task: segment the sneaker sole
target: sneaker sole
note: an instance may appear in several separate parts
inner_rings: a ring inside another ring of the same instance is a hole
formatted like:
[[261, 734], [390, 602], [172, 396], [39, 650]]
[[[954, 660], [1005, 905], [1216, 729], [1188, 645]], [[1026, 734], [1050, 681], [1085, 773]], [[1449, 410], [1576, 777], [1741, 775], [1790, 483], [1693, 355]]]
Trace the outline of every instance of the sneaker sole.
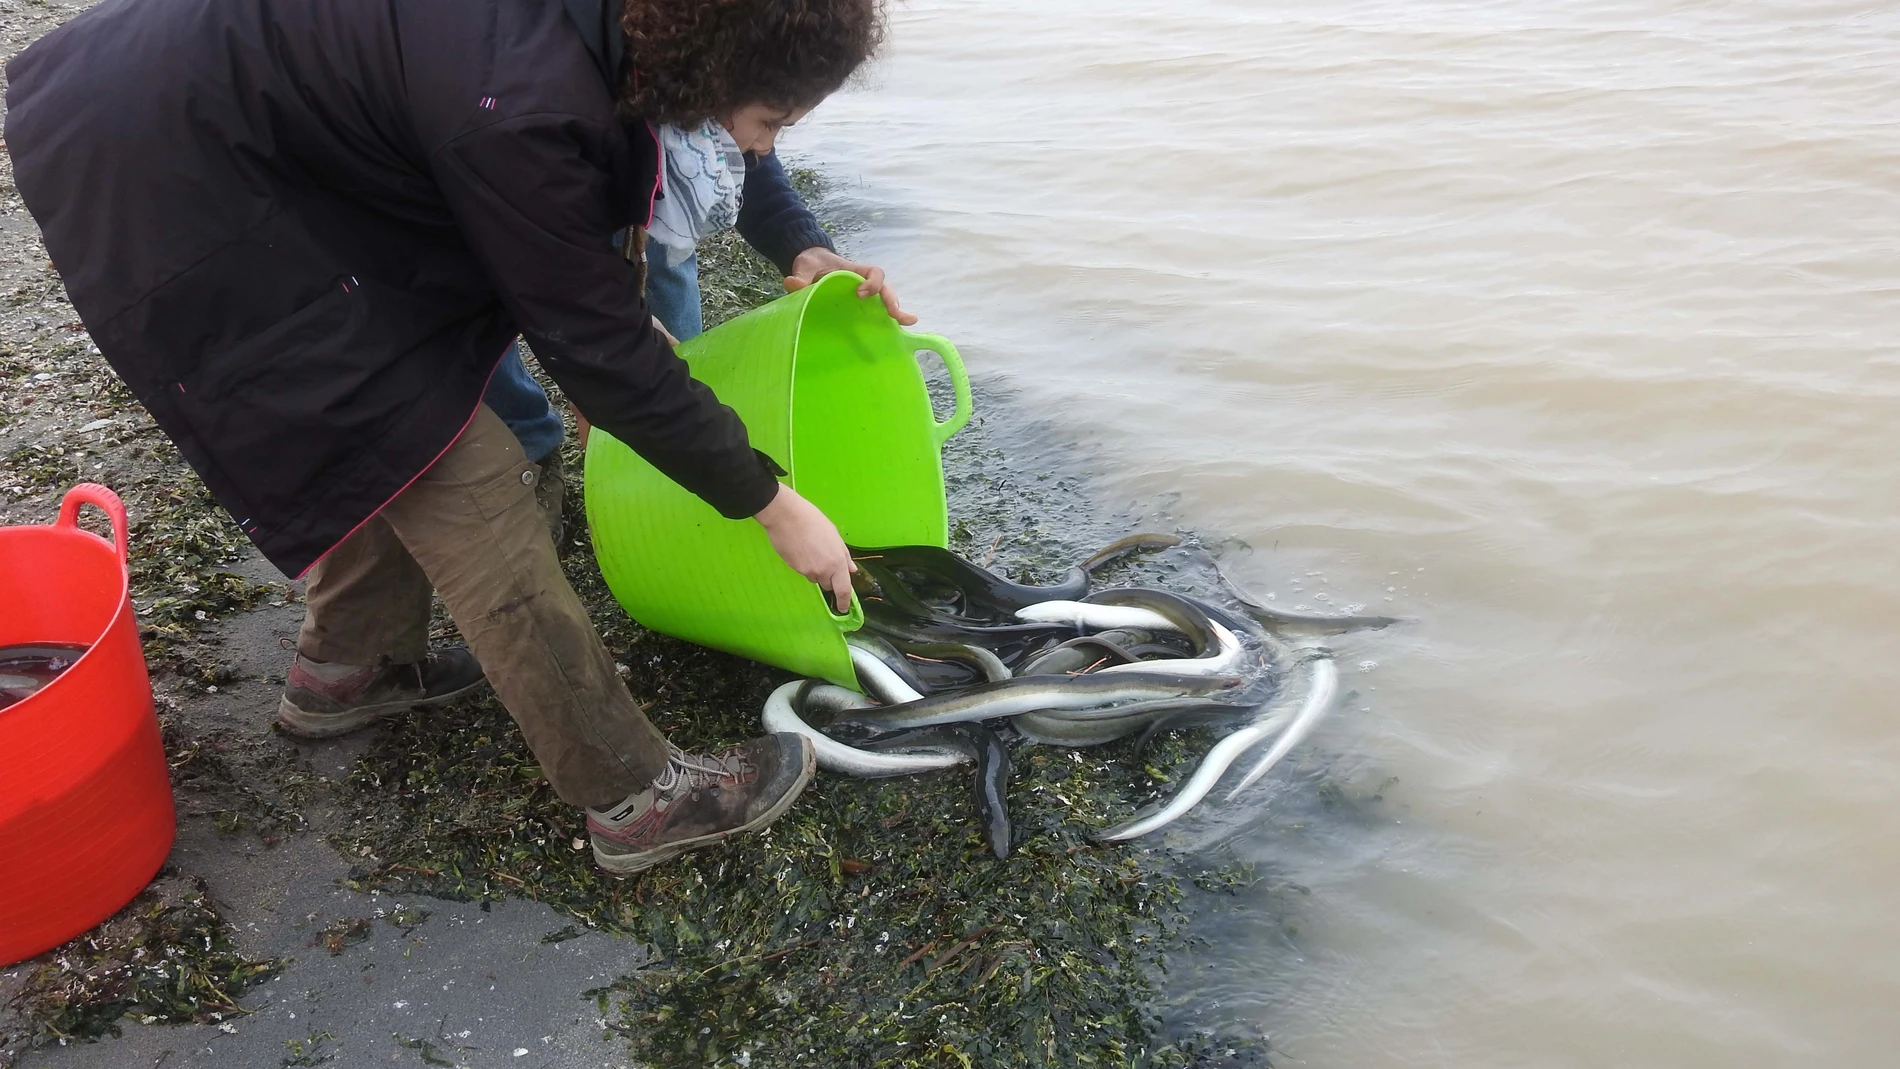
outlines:
[[777, 820], [793, 805], [814, 778], [817, 766], [815, 747], [806, 739], [802, 748], [804, 761], [800, 777], [771, 808], [753, 820], [736, 828], [667, 845], [656, 850], [629, 854], [605, 854], [596, 842], [593, 847], [594, 859], [603, 870], [616, 875], [631, 875], [674, 859], [689, 851], [718, 843], [734, 836], [757, 830]]
[[281, 697], [275, 724], [288, 735], [306, 740], [317, 740], [337, 737], [369, 726], [395, 713], [410, 709], [443, 704], [457, 699], [484, 685], [487, 681], [483, 678], [455, 691], [424, 699], [396, 701], [358, 707], [339, 713], [312, 713], [297, 706], [287, 697]]

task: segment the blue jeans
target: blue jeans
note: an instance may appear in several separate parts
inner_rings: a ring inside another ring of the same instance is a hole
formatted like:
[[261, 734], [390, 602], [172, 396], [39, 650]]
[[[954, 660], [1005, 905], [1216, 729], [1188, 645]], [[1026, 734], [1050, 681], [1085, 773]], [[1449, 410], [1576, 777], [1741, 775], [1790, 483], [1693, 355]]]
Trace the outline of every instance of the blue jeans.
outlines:
[[488, 384], [483, 400], [517, 437], [529, 462], [538, 463], [559, 447], [564, 435], [564, 425], [560, 414], [554, 410], [544, 390], [529, 374], [522, 360], [520, 345], [517, 340], [503, 355]]
[[648, 261], [647, 299], [652, 312], [675, 338], [683, 342], [704, 332], [696, 253], [673, 266], [665, 265], [667, 251], [663, 247], [649, 246]]
[[[553, 409], [544, 390], [526, 371], [518, 341], [504, 354], [487, 387], [483, 401], [513, 430], [530, 462], [539, 463], [559, 446], [565, 433], [561, 415]], [[665, 263], [665, 250], [656, 247], [649, 253], [647, 290], [649, 307], [672, 334], [682, 342], [703, 332], [696, 254], [669, 268]]]

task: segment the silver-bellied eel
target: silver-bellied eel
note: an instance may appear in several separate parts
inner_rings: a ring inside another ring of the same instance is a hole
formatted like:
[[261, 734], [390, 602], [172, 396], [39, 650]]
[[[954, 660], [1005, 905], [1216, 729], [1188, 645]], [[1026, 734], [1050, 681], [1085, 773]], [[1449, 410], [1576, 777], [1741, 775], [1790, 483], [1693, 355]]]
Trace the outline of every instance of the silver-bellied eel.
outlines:
[[1298, 664], [1275, 696], [1260, 706], [1246, 724], [1223, 738], [1212, 747], [1191, 777], [1162, 805], [1126, 823], [1095, 834], [1098, 841], [1124, 841], [1148, 834], [1173, 822], [1196, 806], [1213, 788], [1234, 762], [1247, 752], [1288, 725], [1303, 707], [1315, 684], [1312, 666], [1323, 661], [1330, 664], [1330, 655], [1316, 653]]
[[809, 725], [793, 706], [802, 689], [807, 695], [819, 690], [836, 691], [829, 699], [844, 704], [869, 704], [859, 695], [837, 687], [817, 687], [808, 681], [794, 681], [778, 688], [766, 699], [761, 723], [766, 732], [790, 731], [803, 736], [812, 742], [819, 766], [828, 771], [861, 778], [877, 778], [926, 772], [952, 767], [971, 760], [965, 753], [955, 750], [902, 753], [876, 753], [857, 749], [834, 740]]

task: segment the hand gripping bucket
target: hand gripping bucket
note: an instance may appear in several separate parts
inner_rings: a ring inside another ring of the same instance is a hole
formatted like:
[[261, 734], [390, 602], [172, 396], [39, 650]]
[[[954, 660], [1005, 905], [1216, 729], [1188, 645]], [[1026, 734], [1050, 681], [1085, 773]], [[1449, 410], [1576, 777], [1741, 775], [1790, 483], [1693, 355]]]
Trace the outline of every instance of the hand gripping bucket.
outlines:
[[[53, 643], [89, 646], [76, 663], [27, 698], [0, 710], [0, 966], [31, 957], [91, 928], [125, 905], [149, 882], [169, 852], [176, 827], [169, 777], [128, 588], [125, 506], [102, 486], [82, 484], [68, 492], [52, 525], [0, 528], [0, 647]], [[115, 541], [109, 542], [77, 527], [77, 512], [82, 503], [95, 504], [109, 516]]]
[[[972, 402], [963, 363], [947, 339], [900, 329], [877, 298], [857, 298], [860, 276], [840, 271], [686, 342], [678, 350], [693, 372], [744, 420], [753, 446], [769, 454], [789, 473], [786, 482], [826, 513], [851, 545], [947, 545], [947, 512], [939, 449], [970, 418]], [[598, 562], [608, 586], [632, 617], [651, 629], [853, 688], [858, 686], [843, 636], [863, 623], [860, 605], [843, 617], [832, 614], [820, 590], [782, 563], [758, 522], [729, 520], [645, 462], [624, 444], [597, 429], [590, 434], [585, 471], [586, 509]], [[937, 353], [947, 368], [955, 390], [954, 410], [947, 420], [936, 419], [917, 359], [920, 349]]]

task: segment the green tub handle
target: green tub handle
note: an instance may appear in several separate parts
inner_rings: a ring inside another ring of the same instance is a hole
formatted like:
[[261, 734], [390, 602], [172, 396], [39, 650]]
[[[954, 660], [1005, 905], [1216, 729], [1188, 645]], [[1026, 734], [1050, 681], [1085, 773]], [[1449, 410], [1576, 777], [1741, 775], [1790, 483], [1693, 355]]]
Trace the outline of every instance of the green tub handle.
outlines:
[[814, 588], [820, 598], [824, 602], [826, 611], [834, 624], [841, 633], [852, 633], [861, 629], [864, 623], [864, 609], [855, 591], [852, 593], [849, 613], [838, 615], [832, 608], [830, 600], [826, 598], [824, 592], [814, 584]]
[[924, 349], [936, 353], [942, 360], [951, 378], [955, 394], [954, 410], [949, 418], [936, 424], [935, 429], [936, 444], [940, 447], [967, 424], [973, 413], [973, 401], [966, 369], [954, 345], [940, 335], [905, 332], [905, 341], [916, 349]]

